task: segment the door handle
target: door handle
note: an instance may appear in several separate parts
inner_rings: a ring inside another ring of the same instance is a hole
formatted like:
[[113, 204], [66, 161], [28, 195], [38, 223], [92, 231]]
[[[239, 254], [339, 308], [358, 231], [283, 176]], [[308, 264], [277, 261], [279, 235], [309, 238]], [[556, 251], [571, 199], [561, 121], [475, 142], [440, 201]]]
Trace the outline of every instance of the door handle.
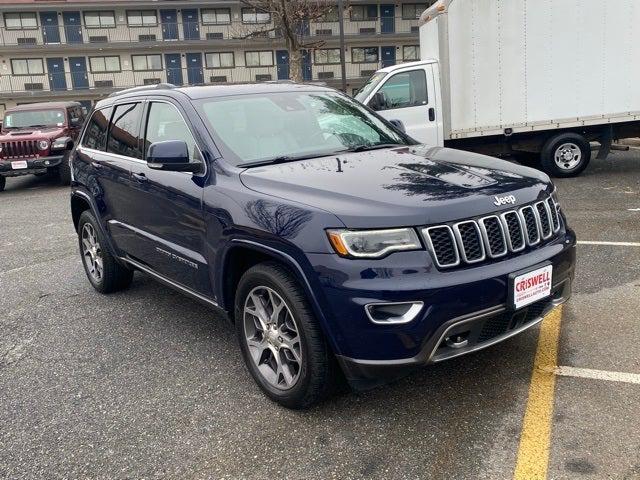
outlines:
[[96, 169], [102, 169], [103, 167], [104, 166], [100, 163], [96, 161], [92, 161], [90, 165]]
[[133, 173], [132, 175], [135, 180], [142, 183], [148, 181], [148, 179], [144, 173]]
[[428, 111], [429, 119], [431, 122], [435, 121], [435, 110], [432, 106]]

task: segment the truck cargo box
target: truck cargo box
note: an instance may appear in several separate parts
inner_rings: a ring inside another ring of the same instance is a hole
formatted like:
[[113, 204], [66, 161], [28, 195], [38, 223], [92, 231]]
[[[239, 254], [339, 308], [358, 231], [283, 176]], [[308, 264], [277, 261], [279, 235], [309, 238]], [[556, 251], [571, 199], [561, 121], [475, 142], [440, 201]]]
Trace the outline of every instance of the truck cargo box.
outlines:
[[443, 0], [423, 14], [420, 32], [421, 56], [423, 60], [434, 58], [440, 63], [446, 138], [454, 139], [531, 131], [586, 125], [634, 121], [640, 119], [640, 3], [635, 0], [621, 0], [605, 3], [600, 0]]

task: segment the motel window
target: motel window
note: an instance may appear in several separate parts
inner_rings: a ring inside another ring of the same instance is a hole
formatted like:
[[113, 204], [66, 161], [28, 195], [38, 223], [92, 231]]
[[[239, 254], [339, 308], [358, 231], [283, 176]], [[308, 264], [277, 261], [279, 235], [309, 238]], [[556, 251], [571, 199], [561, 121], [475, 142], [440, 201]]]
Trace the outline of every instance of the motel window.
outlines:
[[206, 67], [211, 69], [220, 68], [232, 68], [235, 66], [234, 61], [234, 54], [231, 52], [216, 52], [214, 53], [206, 53], [205, 56]]
[[417, 46], [403, 46], [403, 58], [406, 62], [408, 60], [410, 61], [419, 60], [420, 58], [420, 47], [416, 45]]
[[157, 54], [150, 55], [131, 55], [133, 70], [138, 71], [147, 71], [162, 70], [162, 59], [161, 55]]
[[273, 51], [249, 51], [245, 53], [245, 62], [247, 67], [270, 66], [274, 66]]
[[113, 11], [90, 11], [84, 13], [84, 19], [86, 28], [115, 28], [115, 15]]
[[10, 30], [17, 29], [34, 29], [38, 26], [36, 14], [32, 12], [27, 13], [23, 12], [21, 13], [5, 13], [4, 16], [5, 27]]
[[260, 24], [269, 23], [271, 20], [271, 14], [255, 8], [242, 8], [242, 22], [249, 24]]
[[91, 72], [95, 73], [112, 72], [119, 72], [121, 69], [120, 60], [119, 56], [107, 56], [103, 57], [90, 57], [90, 66]]
[[378, 17], [378, 5], [355, 5], [351, 7], [350, 21], [367, 21], [376, 20]]
[[402, 18], [405, 20], [414, 20], [419, 18], [423, 12], [427, 9], [428, 5], [425, 3], [420, 3], [416, 4], [402, 4]]
[[231, 15], [229, 9], [202, 9], [201, 12], [202, 20], [203, 24], [209, 25], [222, 24], [231, 24]]
[[15, 75], [36, 75], [44, 73], [44, 69], [43, 60], [39, 58], [31, 58], [27, 59], [12, 59], [11, 61], [12, 73]]
[[316, 64], [340, 64], [340, 48], [335, 49], [321, 49], [315, 50], [314, 55], [314, 59]]
[[356, 47], [352, 49], [352, 63], [377, 63], [379, 59], [379, 51], [377, 47]]
[[157, 15], [155, 10], [127, 10], [127, 21], [128, 25], [133, 27], [144, 26], [153, 26], [157, 25]]

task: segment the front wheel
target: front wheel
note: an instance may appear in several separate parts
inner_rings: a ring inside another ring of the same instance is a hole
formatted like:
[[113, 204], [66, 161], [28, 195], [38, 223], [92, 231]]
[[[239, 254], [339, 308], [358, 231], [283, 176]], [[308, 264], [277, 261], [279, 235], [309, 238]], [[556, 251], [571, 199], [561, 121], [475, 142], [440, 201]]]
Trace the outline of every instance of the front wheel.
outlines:
[[286, 407], [296, 409], [306, 408], [324, 398], [333, 388], [335, 377], [335, 360], [301, 287], [292, 275], [279, 264], [268, 262], [252, 267], [242, 276], [237, 289], [235, 307], [235, 319], [237, 334], [245, 363], [253, 378], [268, 397]]
[[68, 155], [65, 155], [57, 169], [58, 177], [59, 181], [61, 185], [66, 186], [70, 185], [71, 181], [71, 168], [69, 163], [69, 159]]
[[542, 150], [541, 157], [541, 163], [545, 172], [554, 177], [576, 177], [586, 169], [591, 159], [591, 148], [589, 143], [583, 136], [573, 133], [565, 133], [553, 137], [546, 143]]

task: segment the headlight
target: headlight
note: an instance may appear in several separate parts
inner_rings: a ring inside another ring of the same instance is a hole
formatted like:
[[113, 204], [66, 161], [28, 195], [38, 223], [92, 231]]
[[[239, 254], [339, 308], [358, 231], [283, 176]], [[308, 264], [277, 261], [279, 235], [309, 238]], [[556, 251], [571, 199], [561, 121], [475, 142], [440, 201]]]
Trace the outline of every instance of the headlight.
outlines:
[[49, 146], [49, 141], [45, 140], [40, 140], [38, 143], [38, 148], [41, 150], [46, 150]]
[[66, 148], [68, 139], [63, 137], [64, 138], [59, 138], [54, 140], [51, 145], [51, 147], [53, 150]]
[[421, 244], [415, 230], [408, 228], [400, 228], [398, 229], [350, 231], [351, 230], [331, 230], [327, 231], [331, 243], [336, 252], [340, 255], [345, 257], [370, 258], [379, 258], [395, 251], [417, 250], [422, 248]]

